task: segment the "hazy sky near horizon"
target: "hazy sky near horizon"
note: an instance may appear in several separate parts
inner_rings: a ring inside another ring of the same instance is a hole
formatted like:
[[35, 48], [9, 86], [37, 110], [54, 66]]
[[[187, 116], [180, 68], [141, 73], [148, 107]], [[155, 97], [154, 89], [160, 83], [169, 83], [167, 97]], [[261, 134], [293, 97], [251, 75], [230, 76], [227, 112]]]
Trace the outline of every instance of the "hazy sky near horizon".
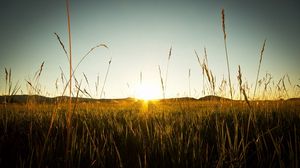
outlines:
[[[76, 73], [76, 78], [82, 81], [82, 88], [90, 92], [93, 97], [99, 97], [95, 90], [95, 84], [99, 75], [101, 90], [109, 60], [113, 58], [104, 91], [106, 98], [130, 97], [136, 95], [136, 89], [140, 82], [140, 75], [142, 71], [143, 83], [160, 89], [160, 81], [158, 68], [159, 64], [165, 77], [169, 49], [172, 45], [172, 55], [170, 60], [166, 94], [167, 97], [188, 96], [189, 88], [188, 73], [191, 68], [190, 86], [191, 96], [196, 97], [202, 96], [202, 72], [193, 50], [196, 50], [202, 60], [204, 55], [203, 48], [207, 49], [209, 67], [216, 77], [218, 86], [223, 78], [227, 79], [227, 71], [221, 21], [221, 9], [225, 8], [225, 17], [231, 77], [237, 91], [237, 76], [238, 66], [240, 64], [244, 79], [248, 81], [250, 88], [254, 88], [260, 52], [264, 39], [267, 39], [260, 75], [260, 79], [267, 73], [271, 73], [276, 83], [285, 74], [289, 75], [293, 85], [300, 84], [300, 46], [300, 1], [294, 0], [258, 0], [246, 1], [230, 0], [222, 1], [200, 0], [150, 0], [88, 0], [84, 1], [76, 0], [70, 0], [71, 7], [71, 25], [74, 65], [94, 46], [101, 43], [105, 44], [110, 48], [97, 48], [82, 62]], [[4, 68], [11, 68], [14, 82], [20, 81], [22, 93], [27, 94], [26, 81], [31, 79], [44, 60], [45, 62], [44, 69], [41, 75], [40, 82], [43, 95], [56, 96], [61, 94], [63, 86], [60, 77], [61, 73], [60, 66], [66, 75], [68, 74], [68, 61], [53, 32], [58, 33], [67, 48], [67, 28], [66, 5], [64, 0], [51, 0], [46, 1], [34, 0], [6, 0], [1, 2], [0, 8], [0, 67], [1, 71], [0, 94], [5, 94], [5, 77]], [[83, 72], [88, 77], [90, 87], [85, 83]], [[55, 85], [57, 80], [59, 85], [58, 91]]]

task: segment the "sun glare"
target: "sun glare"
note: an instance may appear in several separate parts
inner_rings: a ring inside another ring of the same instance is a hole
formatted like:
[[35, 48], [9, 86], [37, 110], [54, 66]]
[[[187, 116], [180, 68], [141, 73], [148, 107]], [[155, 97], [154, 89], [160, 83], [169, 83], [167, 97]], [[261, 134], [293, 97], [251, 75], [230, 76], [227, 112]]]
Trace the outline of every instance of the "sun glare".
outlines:
[[160, 92], [159, 87], [157, 87], [153, 85], [145, 84], [143, 84], [139, 86], [136, 89], [136, 91], [135, 98], [144, 100], [148, 100], [159, 99], [160, 97]]

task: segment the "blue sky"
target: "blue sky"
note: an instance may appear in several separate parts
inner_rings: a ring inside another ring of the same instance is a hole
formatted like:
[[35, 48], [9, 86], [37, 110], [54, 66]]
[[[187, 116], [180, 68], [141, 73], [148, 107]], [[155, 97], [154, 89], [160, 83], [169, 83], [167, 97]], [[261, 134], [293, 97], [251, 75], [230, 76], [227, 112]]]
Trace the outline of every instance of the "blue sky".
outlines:
[[[112, 57], [112, 62], [104, 91], [106, 98], [116, 98], [134, 96], [140, 82], [140, 73], [143, 73], [143, 83], [156, 88], [160, 88], [158, 65], [161, 65], [163, 76], [166, 72], [167, 60], [169, 49], [172, 45], [172, 54], [169, 67], [166, 95], [168, 97], [188, 96], [189, 89], [188, 78], [188, 72], [191, 68], [191, 96], [196, 97], [202, 96], [202, 73], [193, 50], [197, 50], [202, 60], [204, 55], [203, 48], [207, 49], [209, 67], [216, 77], [217, 86], [223, 78], [227, 79], [227, 71], [221, 23], [221, 9], [225, 8], [227, 37], [231, 76], [234, 86], [237, 91], [237, 69], [240, 64], [244, 78], [248, 82], [252, 90], [254, 87], [260, 52], [264, 39], [267, 39], [260, 77], [261, 79], [267, 72], [272, 74], [275, 83], [284, 75], [288, 73], [292, 82], [290, 92], [294, 92], [292, 86], [300, 83], [299, 65], [300, 61], [300, 21], [299, 2], [294, 0], [283, 1], [259, 0], [241, 2], [232, 0], [226, 1], [197, 1], [189, 0], [185, 1], [169, 0], [156, 1], [120, 0], [105, 1], [101, 0], [89, 0], [85, 1], [71, 0], [71, 27], [73, 42], [73, 56], [75, 65], [89, 49], [100, 43], [108, 44], [109, 48], [96, 48], [82, 63], [76, 73], [76, 78], [82, 81], [82, 87], [91, 92], [93, 97], [99, 97], [95, 90], [95, 83], [99, 74], [101, 89], [109, 61]], [[45, 60], [44, 70], [40, 79], [40, 85], [44, 95], [51, 96], [61, 95], [62, 85], [61, 81], [57, 91], [55, 87], [56, 80], [60, 78], [60, 66], [68, 75], [68, 63], [65, 55], [53, 33], [58, 33], [67, 47], [67, 22], [65, 1], [61, 0], [44, 1], [32, 0], [27, 1], [15, 0], [1, 2], [0, 17], [1, 21], [0, 34], [0, 68], [2, 72], [0, 83], [0, 94], [4, 94], [5, 78], [4, 68], [11, 68], [14, 82], [20, 81], [22, 93], [27, 94], [26, 80], [30, 80], [41, 64]], [[90, 84], [89, 88], [84, 79], [83, 72], [88, 78]]]

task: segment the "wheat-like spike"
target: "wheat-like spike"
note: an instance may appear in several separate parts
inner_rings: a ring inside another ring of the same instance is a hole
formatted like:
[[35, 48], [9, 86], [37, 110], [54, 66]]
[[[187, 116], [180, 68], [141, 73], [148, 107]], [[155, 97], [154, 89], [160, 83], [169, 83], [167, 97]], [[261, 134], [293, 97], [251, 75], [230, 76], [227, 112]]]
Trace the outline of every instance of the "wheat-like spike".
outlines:
[[240, 91], [240, 97], [241, 99], [242, 89], [243, 91], [242, 86], [242, 73], [241, 75], [240, 64], [238, 67], [238, 74], [237, 78], [239, 83]]
[[32, 83], [27, 80], [25, 81], [32, 87], [33, 87]]
[[[7, 94], [7, 90], [8, 80], [8, 72], [6, 66], [5, 69], [5, 95]], [[4, 95], [5, 108], [6, 106], [7, 100], [6, 99], [6, 95], [5, 97]]]
[[163, 80], [160, 66], [158, 65], [159, 72], [161, 84], [163, 94], [163, 98], [165, 98], [165, 89]]
[[91, 93], [88, 93], [86, 89], [84, 89], [84, 93], [88, 95], [91, 99], [93, 97], [89, 94]]
[[8, 78], [8, 72], [6, 66], [5, 69], [5, 78], [7, 84]]
[[58, 79], [59, 81], [58, 77], [55, 82], [56, 92], [58, 89]]
[[44, 66], [44, 60], [41, 65], [37, 76], [36, 78], [37, 80], [40, 76]]
[[85, 73], [83, 71], [83, 75], [87, 84], [89, 85], [89, 82], [87, 77]]
[[169, 60], [170, 60], [172, 53], [172, 45], [169, 50], [168, 59]]
[[225, 24], [225, 13], [223, 8], [221, 13], [222, 21], [222, 28], [224, 36], [224, 39], [226, 39], [226, 35]]
[[57, 38], [61, 46], [64, 51], [64, 53], [65, 53], [68, 60], [69, 62], [69, 56], [65, 48], [64, 44], [61, 39], [59, 35], [55, 32], [54, 34]]
[[9, 83], [12, 83], [12, 74], [11, 76], [12, 72], [11, 74], [11, 69], [10, 67], [9, 72], [8, 78], [9, 80], [8, 79]]

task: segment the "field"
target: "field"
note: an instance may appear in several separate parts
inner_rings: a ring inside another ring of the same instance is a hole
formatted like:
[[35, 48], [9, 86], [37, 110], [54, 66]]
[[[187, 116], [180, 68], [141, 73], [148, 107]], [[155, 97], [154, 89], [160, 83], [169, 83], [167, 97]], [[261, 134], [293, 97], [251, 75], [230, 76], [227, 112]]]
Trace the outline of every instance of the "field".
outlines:
[[[115, 99], [103, 99], [105, 85], [110, 69], [112, 56], [109, 60], [104, 79], [100, 86], [98, 73], [94, 94], [91, 90], [89, 81], [84, 71], [82, 79], [76, 72], [79, 66], [94, 49], [103, 47], [109, 49], [107, 45], [102, 43], [92, 47], [75, 65], [72, 61], [72, 39], [69, 1], [66, 0], [68, 31], [68, 45], [64, 44], [61, 37], [56, 33], [54, 34], [68, 60], [69, 76], [60, 66], [61, 74], [61, 85], [58, 77], [55, 83], [56, 91], [48, 93], [41, 87], [40, 78], [45, 64], [44, 60], [33, 77], [25, 80], [27, 90], [26, 95], [18, 95], [24, 93], [21, 88], [21, 84], [13, 82], [11, 68], [5, 68], [5, 84], [0, 99], [0, 167], [64, 167], [68, 168], [95, 167], [145, 168], [150, 167], [218, 167], [296, 167], [300, 167], [300, 111], [299, 84], [293, 85], [287, 73], [277, 82], [270, 73], [260, 76], [261, 68], [266, 42], [264, 41], [260, 51], [255, 83], [249, 83], [243, 75], [239, 64], [236, 79], [230, 74], [231, 68], [229, 62], [229, 56], [227, 46], [227, 34], [225, 28], [225, 10], [221, 9], [221, 21], [228, 77], [222, 79], [221, 83], [216, 83], [216, 77], [208, 63], [208, 58], [205, 46], [203, 59], [200, 58], [196, 50], [194, 50], [202, 76], [203, 87], [201, 95], [206, 96], [195, 100], [191, 94], [191, 69], [188, 69], [188, 97], [166, 98], [167, 85], [177, 85], [168, 81], [169, 64], [172, 56], [172, 45], [169, 50], [165, 69], [158, 65], [158, 73], [161, 90], [157, 89], [158, 93], [162, 95], [161, 99], [151, 95], [154, 91], [144, 85], [143, 74], [140, 70], [139, 87], [133, 88], [134, 92], [139, 92], [133, 98]], [[43, 97], [45, 95], [58, 96], [53, 98]], [[120, 66], [124, 72], [128, 65]], [[119, 83], [119, 73], [114, 82]], [[96, 96], [101, 99], [91, 99]], [[128, 91], [131, 86], [127, 83]]]
[[187, 98], [146, 101], [130, 99], [82, 101], [74, 99], [71, 123], [71, 129], [66, 126], [67, 119], [66, 114], [68, 107], [63, 98], [53, 102], [38, 102], [32, 98], [28, 98], [27, 102], [4, 104], [0, 105], [0, 167], [267, 167], [299, 167], [300, 157], [300, 101], [296, 99], [277, 101], [250, 101], [250, 106], [244, 101], [231, 101], [224, 99], [204, 99], [200, 100]]

